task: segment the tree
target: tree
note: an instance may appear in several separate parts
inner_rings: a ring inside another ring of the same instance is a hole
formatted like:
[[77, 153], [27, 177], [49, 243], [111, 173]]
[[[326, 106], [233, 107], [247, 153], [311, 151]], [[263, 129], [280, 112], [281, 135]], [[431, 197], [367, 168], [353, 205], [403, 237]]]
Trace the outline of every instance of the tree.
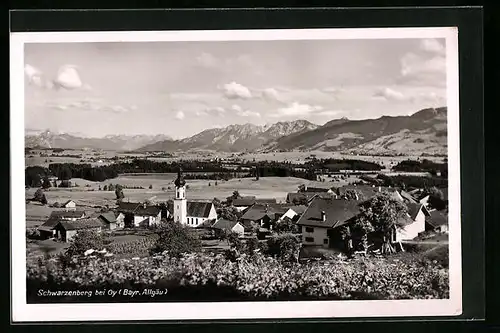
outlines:
[[123, 200], [124, 196], [123, 189], [121, 185], [117, 184], [115, 188], [115, 193], [117, 201], [118, 200]]
[[304, 184], [300, 185], [298, 188], [298, 192], [305, 192], [306, 187], [305, 186]]
[[44, 191], [40, 188], [35, 192], [33, 200], [36, 201], [43, 203], [42, 201], [45, 196]]
[[108, 191], [108, 185], [104, 185], [103, 189], [104, 191]]
[[177, 257], [184, 253], [189, 253], [196, 252], [201, 250], [201, 240], [193, 234], [189, 227], [185, 226], [178, 222], [170, 221], [160, 225], [158, 232], [159, 237], [155, 245], [151, 251], [153, 253], [160, 253], [168, 250], [168, 255]]
[[288, 217], [286, 217], [279, 221], [274, 228], [275, 231], [279, 233], [293, 233], [296, 229], [296, 225], [293, 221], [293, 220]]
[[109, 184], [108, 190], [111, 191], [115, 191], [115, 186], [113, 184]]
[[357, 191], [353, 189], [347, 189], [341, 197], [342, 199], [347, 200], [362, 200], [362, 195]]
[[153, 186], [151, 185], [149, 185], [149, 189], [153, 189]]
[[42, 187], [43, 189], [47, 189], [51, 187], [51, 184], [49, 179], [48, 176], [45, 176], [43, 180]]
[[103, 234], [92, 230], [80, 230], [75, 236], [71, 245], [66, 251], [66, 256], [82, 255], [86, 251], [92, 249], [98, 251], [104, 249], [106, 245], [110, 243]]
[[102, 189], [100, 185], [98, 187], [98, 191], [101, 191]]
[[235, 190], [234, 192], [233, 190], [232, 198], [235, 199], [240, 198], [241, 196], [237, 190]]
[[232, 221], [236, 221], [238, 217], [234, 209], [230, 207], [224, 206], [220, 206], [219, 210], [217, 212], [218, 216], [224, 219]]
[[254, 254], [259, 248], [259, 242], [257, 238], [258, 237], [253, 236], [247, 240], [245, 248], [245, 252], [250, 255]]
[[68, 180], [72, 178], [72, 174], [71, 170], [67, 164], [63, 164], [59, 172], [59, 179], [62, 180]]
[[218, 198], [214, 198], [212, 202], [214, 206], [214, 207], [216, 210], [220, 208], [221, 206], [221, 202]]
[[390, 194], [390, 193], [382, 192], [364, 202], [360, 206], [360, 214], [356, 217], [356, 222], [358, 230], [364, 230], [368, 231], [372, 229], [382, 236], [382, 253], [387, 253], [394, 252], [394, 249], [391, 244], [392, 235], [394, 231], [404, 226], [404, 222], [407, 217], [407, 209], [406, 205], [396, 199]]
[[269, 238], [267, 243], [268, 247], [267, 251], [269, 255], [274, 256], [284, 262], [291, 262], [298, 263], [301, 246], [301, 242], [295, 235], [288, 233], [282, 234]]

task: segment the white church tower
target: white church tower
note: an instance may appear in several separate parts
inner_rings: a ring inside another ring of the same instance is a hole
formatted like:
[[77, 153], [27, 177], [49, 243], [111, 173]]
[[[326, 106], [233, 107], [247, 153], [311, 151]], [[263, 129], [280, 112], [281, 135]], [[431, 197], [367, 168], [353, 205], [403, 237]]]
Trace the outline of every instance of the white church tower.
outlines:
[[174, 205], [174, 221], [179, 222], [183, 224], [187, 224], [187, 206], [186, 191], [185, 187], [186, 183], [183, 177], [182, 173], [182, 169], [179, 169], [177, 178], [174, 183], [176, 188], [175, 192]]

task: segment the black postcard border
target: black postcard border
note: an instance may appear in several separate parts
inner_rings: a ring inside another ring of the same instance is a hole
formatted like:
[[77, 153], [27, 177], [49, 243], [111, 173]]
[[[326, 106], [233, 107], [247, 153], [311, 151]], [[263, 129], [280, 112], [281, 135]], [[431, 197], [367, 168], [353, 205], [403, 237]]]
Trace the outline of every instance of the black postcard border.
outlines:
[[[292, 322], [295, 326], [301, 322], [337, 322], [370, 321], [372, 325], [387, 321], [445, 321], [461, 319], [484, 319], [485, 282], [484, 235], [484, 183], [483, 80], [483, 13], [480, 7], [442, 8], [427, 8], [323, 9], [268, 9], [153, 10], [141, 10], [21, 11], [10, 11], [11, 32], [78, 31], [132, 31], [179, 30], [271, 29], [407, 27], [458, 27], [459, 47], [461, 162], [462, 224], [462, 253], [463, 315], [456, 317], [382, 318], [330, 319], [246, 320], [167, 321], [161, 323], [237, 323], [258, 322], [265, 323]], [[112, 324], [119, 329], [119, 322], [98, 322], [94, 324]], [[143, 320], [142, 324], [159, 324]], [[47, 323], [25, 323], [42, 325]], [[7, 224], [1, 224], [5, 231]]]

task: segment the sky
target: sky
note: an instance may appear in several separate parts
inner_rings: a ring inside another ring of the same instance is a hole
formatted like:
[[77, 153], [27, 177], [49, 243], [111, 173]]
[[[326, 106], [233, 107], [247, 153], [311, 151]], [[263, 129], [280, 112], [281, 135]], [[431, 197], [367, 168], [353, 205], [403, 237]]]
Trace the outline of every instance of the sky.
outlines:
[[446, 106], [446, 68], [444, 39], [349, 39], [343, 40], [323, 40], [164, 42], [43, 43], [25, 45], [25, 125], [27, 129], [48, 130], [92, 137], [119, 134], [133, 135], [142, 134], [164, 134], [176, 139], [187, 137], [209, 128], [248, 123], [263, 125], [283, 121], [305, 119], [317, 124], [344, 117], [351, 119], [377, 118], [381, 116], [409, 115], [423, 108]]

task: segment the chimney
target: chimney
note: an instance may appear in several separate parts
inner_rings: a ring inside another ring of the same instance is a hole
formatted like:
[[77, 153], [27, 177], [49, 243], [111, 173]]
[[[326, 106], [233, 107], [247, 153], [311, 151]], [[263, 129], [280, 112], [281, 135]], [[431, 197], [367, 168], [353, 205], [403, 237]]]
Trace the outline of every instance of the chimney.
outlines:
[[326, 220], [326, 214], [323, 210], [321, 213], [321, 215], [322, 221], [325, 222]]

